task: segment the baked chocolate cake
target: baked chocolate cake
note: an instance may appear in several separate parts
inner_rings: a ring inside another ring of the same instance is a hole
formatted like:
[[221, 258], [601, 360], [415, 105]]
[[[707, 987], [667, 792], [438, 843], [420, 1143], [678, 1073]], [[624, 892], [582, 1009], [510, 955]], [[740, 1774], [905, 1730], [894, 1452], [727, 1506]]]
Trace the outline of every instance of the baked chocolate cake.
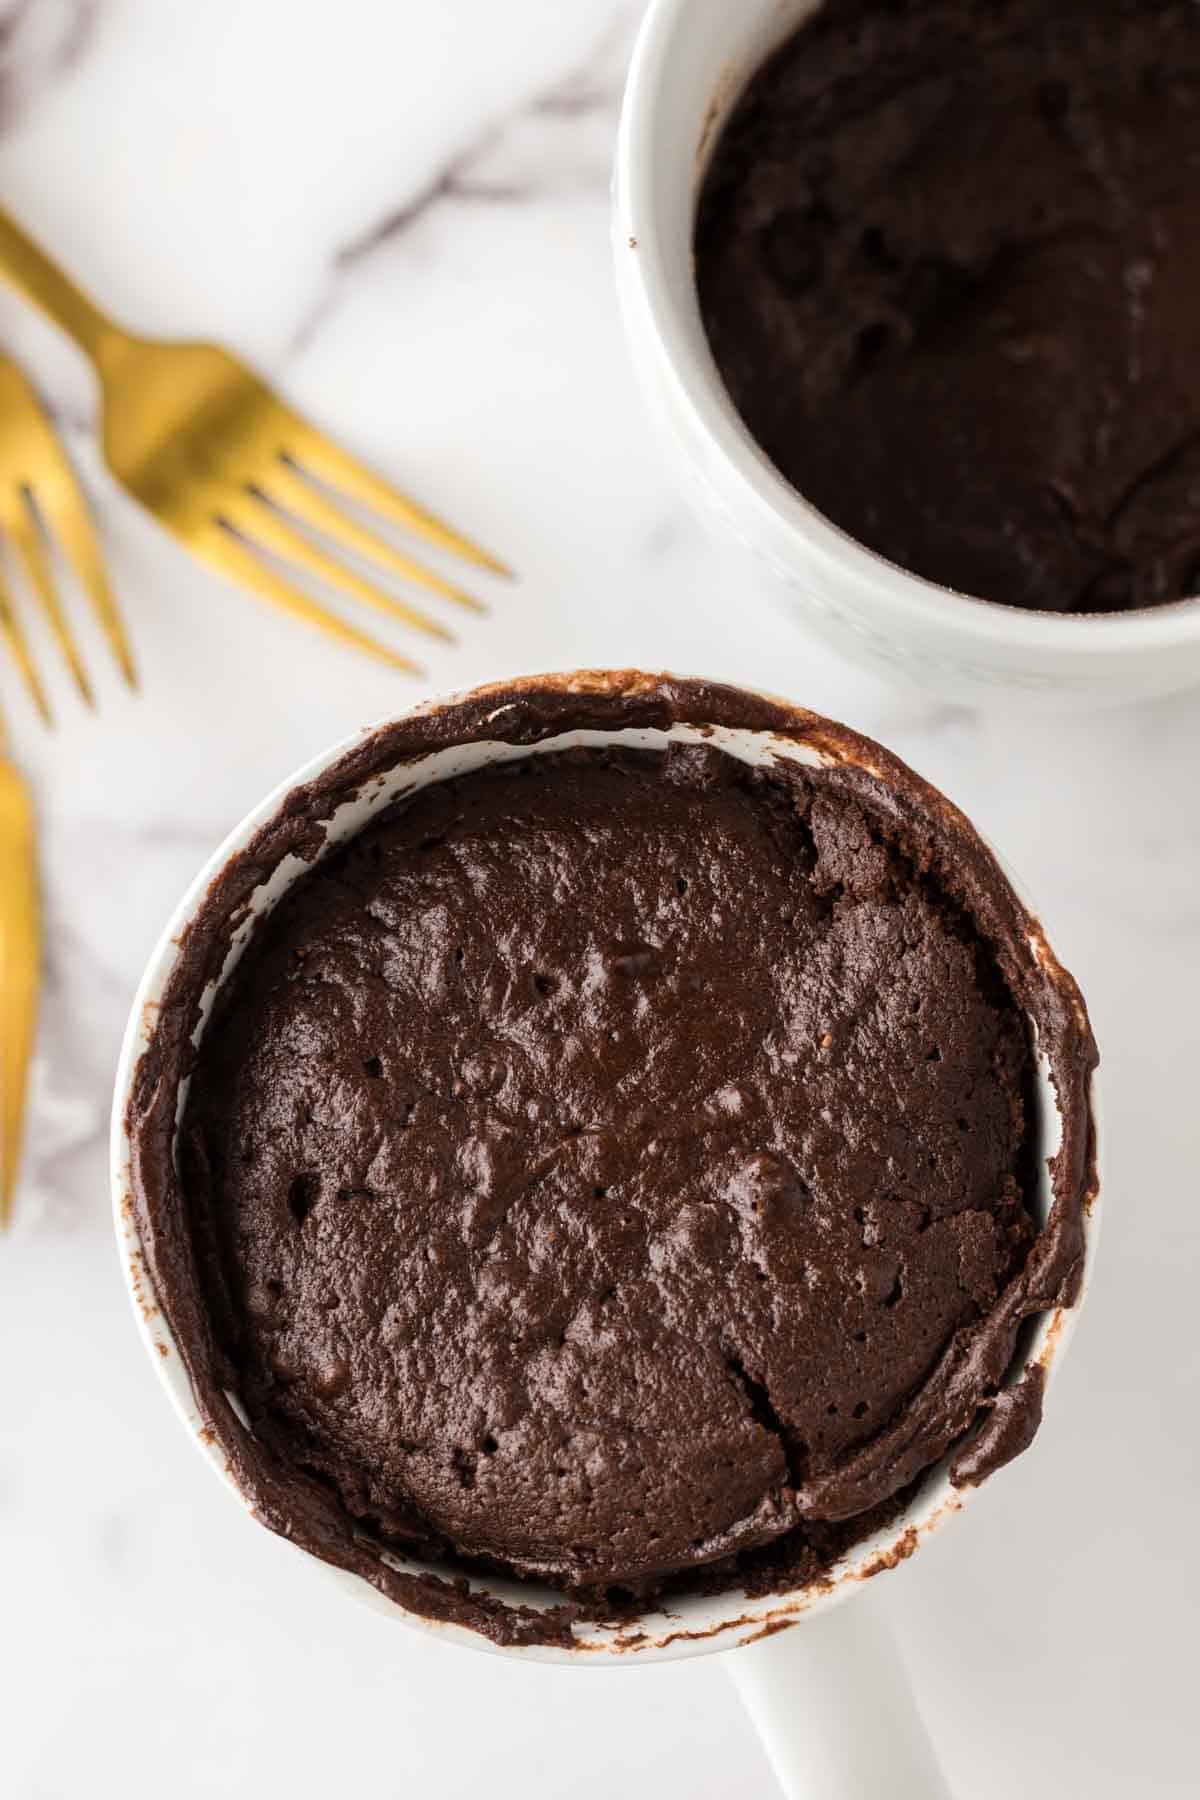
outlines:
[[[173, 1209], [157, 1274], [176, 1328], [214, 1391], [235, 1393], [251, 1431], [225, 1417], [239, 1469], [266, 1520], [340, 1561], [411, 1551], [460, 1571], [481, 1567], [551, 1584], [593, 1613], [694, 1580], [790, 1585], [811, 1578], [906, 1498], [913, 1482], [980, 1420], [1007, 1457], [1036, 1426], [1040, 1385], [994, 1406], [1022, 1317], [1069, 1293], [1078, 1277], [1090, 1038], [1070, 980], [1029, 956], [1028, 921], [969, 828], [906, 772], [873, 778], [848, 761], [753, 768], [709, 742], [571, 748], [528, 754], [417, 790], [315, 865], [256, 930], [204, 1033], [179, 1136], [178, 1176], [143, 1160], [143, 1196]], [[1032, 1017], [1072, 1122], [1059, 1160], [1066, 1187], [1049, 1222], [1033, 1218], [1039, 1150]], [[678, 685], [609, 700], [612, 717], [732, 710], [741, 697]], [[225, 916], [295, 837], [294, 823], [211, 901]], [[518, 716], [546, 717], [545, 737], [569, 728], [570, 699], [519, 691]], [[147, 1072], [148, 1102], [174, 1082], [169, 1052]], [[298, 809], [305, 829], [339, 791], [334, 784]]]
[[1099, 614], [1200, 596], [1200, 7], [1188, 0], [829, 0], [752, 79], [713, 156], [699, 207], [695, 249], [701, 309], [717, 364], [749, 430], [791, 483], [834, 523], [896, 564], [965, 594], [1032, 609]]

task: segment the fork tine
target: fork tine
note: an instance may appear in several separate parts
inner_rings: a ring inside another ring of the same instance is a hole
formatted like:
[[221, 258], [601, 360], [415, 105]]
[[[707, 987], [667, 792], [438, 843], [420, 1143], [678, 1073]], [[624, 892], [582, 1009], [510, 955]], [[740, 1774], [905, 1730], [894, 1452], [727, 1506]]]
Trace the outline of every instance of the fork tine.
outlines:
[[22, 492], [22, 507], [13, 512], [7, 523], [15, 547], [33, 588], [41, 602], [54, 636], [73, 675], [82, 697], [89, 706], [94, 706], [94, 695], [84, 666], [57, 594], [42, 540], [40, 523], [35, 514], [28, 489]]
[[417, 664], [380, 643], [319, 604], [302, 590], [279, 576], [230, 530], [213, 521], [207, 528], [188, 535], [187, 547], [202, 557], [222, 575], [253, 591], [290, 615], [345, 644], [364, 652], [375, 659], [410, 674], [421, 673]]
[[49, 726], [54, 722], [44, 689], [29, 650], [25, 636], [5, 586], [0, 581], [0, 637], [8, 644], [36, 707], [44, 723]]
[[64, 453], [55, 441], [55, 454], [51, 482], [39, 482], [35, 500], [39, 513], [61, 543], [82, 586], [88, 594], [101, 627], [127, 684], [135, 690], [138, 685], [137, 671], [129, 641], [105, 569], [96, 533], [85, 500]]
[[301, 474], [296, 465], [278, 458], [267, 481], [256, 484], [266, 499], [316, 529], [404, 578], [474, 611], [485, 613], [485, 603], [407, 556], [379, 534], [356, 520]]
[[295, 525], [271, 508], [252, 490], [221, 497], [219, 512], [250, 543], [304, 569], [309, 574], [340, 587], [375, 609], [436, 637], [453, 642], [451, 632], [410, 605], [392, 597], [303, 535]]
[[287, 459], [381, 515], [435, 545], [495, 573], [508, 576], [513, 572], [509, 567], [456, 532], [419, 506], [400, 495], [386, 482], [294, 414], [289, 419], [291, 441], [282, 448]]

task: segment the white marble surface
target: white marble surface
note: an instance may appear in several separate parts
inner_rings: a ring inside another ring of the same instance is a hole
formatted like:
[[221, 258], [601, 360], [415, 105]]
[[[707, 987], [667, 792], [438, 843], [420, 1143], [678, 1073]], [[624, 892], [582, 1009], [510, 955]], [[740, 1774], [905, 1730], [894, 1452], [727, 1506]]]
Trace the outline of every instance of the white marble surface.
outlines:
[[[770, 612], [762, 576], [705, 538], [674, 496], [626, 367], [608, 270], [606, 191], [617, 95], [637, 8], [614, 0], [339, 0], [10, 0], [0, 15], [0, 194], [127, 322], [151, 332], [213, 335], [244, 351], [317, 419], [516, 562], [522, 577], [457, 647], [429, 658], [426, 690], [582, 661], [673, 665], [774, 686], [880, 736], [960, 800], [1024, 874], [1090, 999], [1104, 1056], [1110, 1160], [1105, 1237], [1093, 1299], [1036, 1448], [985, 1493], [969, 1517], [880, 1586], [958, 1791], [977, 1800], [1195, 1794], [1195, 1669], [1200, 1134], [1200, 697], [1070, 725], [947, 709], [836, 665]], [[28, 1167], [15, 1230], [0, 1250], [0, 1792], [14, 1800], [225, 1793], [605, 1796], [618, 1791], [722, 1800], [774, 1790], [718, 1659], [632, 1675], [533, 1669], [443, 1649], [348, 1604], [232, 1506], [171, 1419], [130, 1323], [110, 1235], [103, 1142], [111, 1071], [131, 990], [169, 906], [230, 824], [307, 754], [421, 691], [307, 636], [198, 572], [111, 486], [93, 454], [94, 388], [75, 355], [5, 294], [0, 335], [37, 376], [86, 473], [146, 678], [142, 698], [126, 698], [94, 643], [102, 716], [84, 718], [56, 668], [59, 731], [41, 734], [6, 668], [0, 690], [42, 810], [49, 943]]]

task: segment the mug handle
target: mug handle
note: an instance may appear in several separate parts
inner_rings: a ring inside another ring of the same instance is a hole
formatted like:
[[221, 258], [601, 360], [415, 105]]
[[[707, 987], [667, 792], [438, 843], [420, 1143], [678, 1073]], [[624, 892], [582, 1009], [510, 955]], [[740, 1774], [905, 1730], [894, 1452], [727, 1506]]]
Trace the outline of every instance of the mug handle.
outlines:
[[875, 1597], [867, 1594], [850, 1606], [838, 1605], [765, 1638], [730, 1651], [725, 1661], [787, 1800], [953, 1800], [917, 1707], [894, 1638]]

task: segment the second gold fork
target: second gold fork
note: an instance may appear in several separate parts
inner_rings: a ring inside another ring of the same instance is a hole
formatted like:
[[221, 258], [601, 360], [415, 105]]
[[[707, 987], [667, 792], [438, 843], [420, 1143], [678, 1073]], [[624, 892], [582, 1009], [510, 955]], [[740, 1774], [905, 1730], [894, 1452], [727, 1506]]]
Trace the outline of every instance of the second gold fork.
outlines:
[[[92, 701], [92, 684], [54, 578], [52, 545], [67, 562], [89, 599], [118, 664], [131, 686], [137, 681], [131, 652], [104, 570], [98, 542], [71, 464], [31, 387], [15, 363], [0, 354], [0, 532], [34, 596], [85, 700]], [[33, 805], [28, 785], [8, 755], [4, 724], [0, 718], [0, 1227], [7, 1223], [16, 1187], [39, 990], [39, 911]], [[51, 715], [45, 689], [12, 595], [0, 578], [0, 642], [7, 643], [35, 703], [48, 724]]]
[[[65, 556], [91, 604], [116, 661], [130, 686], [137, 686], [132, 653], [104, 569], [96, 533], [72, 467], [29, 382], [12, 359], [0, 354], [0, 533], [24, 573], [83, 698], [91, 705], [94, 691], [56, 586], [48, 551], [51, 539]], [[6, 641], [43, 720], [51, 721], [47, 695], [7, 585], [0, 574], [0, 641]]]

